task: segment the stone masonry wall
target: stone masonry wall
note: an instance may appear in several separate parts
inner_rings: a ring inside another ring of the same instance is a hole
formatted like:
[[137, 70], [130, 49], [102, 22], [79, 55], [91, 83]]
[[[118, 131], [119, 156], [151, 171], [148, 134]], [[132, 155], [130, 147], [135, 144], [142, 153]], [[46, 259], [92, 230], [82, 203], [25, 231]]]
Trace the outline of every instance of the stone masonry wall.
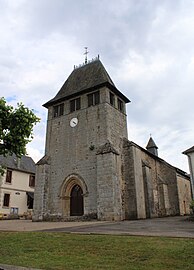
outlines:
[[148, 153], [148, 152], [132, 142], [124, 140], [123, 156], [124, 164], [123, 172], [125, 181], [125, 219], [140, 218], [158, 217], [170, 215], [175, 215], [179, 214], [179, 203], [177, 183], [177, 176], [175, 168], [164, 161]]
[[121, 182], [121, 178], [119, 172], [118, 167], [120, 167], [119, 161], [121, 157], [112, 153], [107, 153], [105, 154], [101, 154], [97, 155], [97, 195], [98, 193], [97, 200], [97, 216], [99, 220], [111, 220], [118, 221], [123, 219], [122, 206]]
[[[52, 106], [48, 111], [47, 135], [46, 140], [46, 148], [45, 152], [47, 156], [51, 157], [50, 174], [48, 181], [47, 198], [47, 210], [45, 210], [45, 216], [56, 217], [63, 216], [63, 208], [62, 203], [66, 203], [60, 199], [61, 189], [65, 180], [69, 175], [74, 174], [80, 176], [80, 179], [84, 179], [88, 192], [87, 196], [84, 197], [84, 215], [95, 215], [97, 212], [97, 172], [100, 168], [97, 167], [97, 162], [96, 149], [101, 145], [109, 140], [115, 143], [117, 150], [121, 145], [121, 139], [123, 136], [127, 136], [126, 129], [126, 116], [107, 102], [108, 89], [103, 87], [100, 91], [100, 104], [95, 106], [88, 107], [86, 94], [81, 96], [81, 109], [70, 113], [69, 110], [69, 100], [64, 102], [64, 115], [59, 117], [53, 118], [52, 115]], [[73, 128], [69, 126], [70, 120], [74, 117], [78, 117], [78, 125]]]
[[133, 150], [131, 146], [129, 141], [125, 139], [123, 142], [123, 148], [122, 159], [123, 163], [122, 167], [122, 171], [124, 182], [124, 193], [123, 198], [124, 214], [125, 212], [124, 218], [128, 220], [129, 219], [137, 219], [137, 202], [136, 189], [134, 173], [134, 161]]
[[178, 187], [179, 204], [180, 210], [180, 215], [189, 215], [191, 210], [190, 207], [191, 199], [192, 201], [191, 184], [190, 179], [188, 179], [184, 177], [179, 174], [177, 175]]
[[42, 165], [36, 166], [36, 180], [35, 184], [34, 201], [34, 210], [33, 221], [41, 221], [43, 220], [45, 215], [47, 212], [48, 192], [48, 182], [50, 171], [50, 166], [47, 164]]

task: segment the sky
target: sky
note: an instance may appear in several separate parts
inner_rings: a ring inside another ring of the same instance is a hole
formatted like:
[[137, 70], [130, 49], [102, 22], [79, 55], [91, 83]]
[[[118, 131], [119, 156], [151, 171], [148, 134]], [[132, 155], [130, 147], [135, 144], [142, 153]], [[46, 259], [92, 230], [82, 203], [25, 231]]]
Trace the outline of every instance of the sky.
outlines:
[[44, 155], [47, 114], [47, 109], [41, 106], [55, 96], [75, 66], [84, 63], [84, 47], [88, 47], [88, 59], [95, 58], [99, 53], [101, 61], [118, 89], [132, 101], [127, 105], [128, 139], [145, 148], [151, 135], [158, 147], [159, 156], [171, 164], [189, 173], [186, 156], [181, 153], [194, 145], [194, 108], [193, 104], [194, 96], [194, 0], [113, 0], [109, 1], [77, 0], [0, 0], [0, 96], [5, 97], [8, 103], [15, 107], [19, 101], [34, 111], [37, 116], [41, 118], [41, 122], [34, 127], [34, 139], [27, 147], [27, 152], [36, 162]]

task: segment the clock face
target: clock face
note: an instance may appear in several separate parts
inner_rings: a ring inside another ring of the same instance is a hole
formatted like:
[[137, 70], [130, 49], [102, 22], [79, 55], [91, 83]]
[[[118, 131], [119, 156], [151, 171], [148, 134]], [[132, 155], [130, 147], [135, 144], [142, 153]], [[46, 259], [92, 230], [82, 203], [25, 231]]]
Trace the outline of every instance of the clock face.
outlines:
[[71, 127], [75, 127], [78, 123], [78, 119], [76, 118], [72, 118], [70, 121], [70, 125]]

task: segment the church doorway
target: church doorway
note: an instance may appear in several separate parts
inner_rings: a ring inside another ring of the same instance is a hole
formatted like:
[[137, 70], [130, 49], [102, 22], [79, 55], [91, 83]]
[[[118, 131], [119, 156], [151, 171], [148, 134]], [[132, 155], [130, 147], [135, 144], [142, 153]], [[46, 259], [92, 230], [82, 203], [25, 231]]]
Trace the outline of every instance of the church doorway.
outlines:
[[83, 192], [81, 187], [77, 184], [75, 185], [74, 185], [71, 191], [70, 198], [70, 216], [82, 216], [83, 214], [83, 208], [84, 210], [83, 203]]
[[62, 214], [64, 218], [72, 216], [84, 216], [85, 210], [84, 211], [85, 204], [86, 206], [85, 200], [87, 200], [88, 192], [88, 190], [85, 182], [83, 178], [80, 176], [76, 174], [71, 174], [64, 180], [61, 186], [59, 191], [61, 200], [60, 201], [62, 209]]

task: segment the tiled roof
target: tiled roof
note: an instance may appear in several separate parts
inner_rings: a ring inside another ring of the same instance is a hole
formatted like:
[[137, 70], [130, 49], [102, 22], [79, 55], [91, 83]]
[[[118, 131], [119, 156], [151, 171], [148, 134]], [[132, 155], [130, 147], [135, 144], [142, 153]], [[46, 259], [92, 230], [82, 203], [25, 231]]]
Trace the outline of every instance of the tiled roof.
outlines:
[[9, 168], [15, 170], [17, 170], [30, 173], [35, 173], [35, 163], [31, 157], [26, 156], [22, 156], [21, 159], [18, 158], [14, 155], [5, 157], [1, 155], [0, 156], [0, 165], [5, 166], [3, 167]]
[[100, 87], [105, 86], [109, 87], [112, 91], [119, 95], [126, 103], [130, 100], [125, 96], [116, 88], [114, 84], [100, 60], [96, 60], [77, 68], [75, 68], [63, 85], [55, 97], [43, 105], [43, 106], [47, 108], [55, 103], [63, 101], [63, 100], [71, 98], [77, 95], [82, 94], [85, 92], [89, 92]]

